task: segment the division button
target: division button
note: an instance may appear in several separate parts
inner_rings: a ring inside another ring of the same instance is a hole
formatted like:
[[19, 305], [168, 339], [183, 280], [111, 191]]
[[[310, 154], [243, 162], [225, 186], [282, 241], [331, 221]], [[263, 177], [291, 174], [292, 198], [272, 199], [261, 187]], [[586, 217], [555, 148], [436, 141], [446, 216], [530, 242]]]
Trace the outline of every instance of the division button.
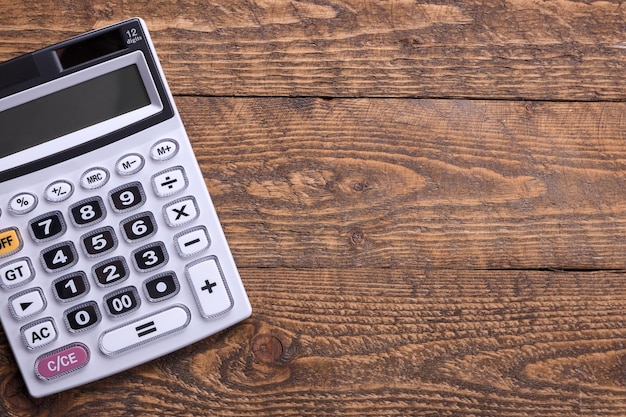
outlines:
[[48, 344], [56, 340], [58, 336], [58, 333], [53, 319], [49, 317], [47, 318], [41, 319], [26, 325], [21, 329], [22, 339], [25, 346], [29, 349], [35, 349]]
[[100, 336], [100, 348], [103, 353], [110, 356], [115, 356], [136, 347], [159, 339], [165, 336], [179, 331], [185, 328], [189, 324], [191, 317], [189, 310], [185, 307], [181, 305], [174, 305], [158, 312], [128, 323], [122, 325], [105, 332]]
[[0, 230], [0, 258], [14, 254], [22, 248], [22, 242], [20, 234], [17, 228], [9, 228], [8, 229]]
[[9, 307], [13, 316], [17, 319], [22, 319], [37, 314], [45, 309], [47, 304], [42, 290], [38, 288], [23, 291], [14, 295], [9, 298]]
[[89, 349], [81, 343], [73, 343], [40, 356], [35, 363], [35, 373], [37, 377], [43, 380], [52, 380], [64, 376], [84, 367], [88, 364], [90, 357]]
[[153, 188], [155, 193], [158, 197], [165, 197], [173, 195], [188, 187], [188, 181], [183, 167], [177, 166], [166, 170], [154, 175], [152, 179]]
[[196, 261], [190, 264], [186, 268], [187, 277], [192, 287], [198, 306], [203, 317], [210, 318], [229, 311], [233, 306], [233, 300], [217, 261], [214, 257], [207, 257]]

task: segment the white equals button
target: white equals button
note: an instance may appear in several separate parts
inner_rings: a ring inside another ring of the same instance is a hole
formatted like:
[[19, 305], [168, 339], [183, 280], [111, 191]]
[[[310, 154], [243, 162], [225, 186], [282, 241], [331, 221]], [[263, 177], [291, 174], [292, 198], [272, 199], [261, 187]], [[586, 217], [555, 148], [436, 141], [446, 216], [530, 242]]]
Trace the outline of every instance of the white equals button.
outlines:
[[191, 317], [189, 310], [185, 306], [179, 305], [175, 305], [158, 312], [125, 324], [104, 332], [100, 337], [100, 348], [103, 353], [110, 356], [115, 356], [143, 344], [154, 341], [183, 329], [189, 324]]

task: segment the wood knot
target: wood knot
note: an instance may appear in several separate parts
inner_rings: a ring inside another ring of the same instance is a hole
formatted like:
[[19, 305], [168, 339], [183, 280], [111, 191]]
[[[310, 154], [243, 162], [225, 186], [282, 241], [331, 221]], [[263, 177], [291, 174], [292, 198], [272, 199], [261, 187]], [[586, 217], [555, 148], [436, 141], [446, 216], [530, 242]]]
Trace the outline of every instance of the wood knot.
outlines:
[[283, 355], [283, 344], [277, 337], [265, 334], [262, 334], [255, 337], [252, 343], [252, 348], [251, 346], [252, 353], [255, 359], [264, 364], [271, 365], [275, 364], [280, 361]]
[[360, 244], [364, 242], [365, 237], [362, 231], [353, 231], [350, 236], [350, 243], [355, 246]]

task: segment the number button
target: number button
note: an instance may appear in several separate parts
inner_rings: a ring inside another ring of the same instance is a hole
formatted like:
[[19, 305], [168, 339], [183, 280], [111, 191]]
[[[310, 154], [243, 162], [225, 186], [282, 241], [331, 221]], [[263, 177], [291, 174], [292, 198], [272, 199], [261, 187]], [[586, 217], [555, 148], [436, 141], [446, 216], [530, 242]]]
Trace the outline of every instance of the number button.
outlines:
[[100, 256], [114, 250], [117, 246], [117, 239], [112, 228], [107, 226], [103, 228], [92, 231], [82, 236], [81, 241], [86, 255], [91, 257]]
[[178, 281], [174, 272], [167, 272], [148, 279], [144, 282], [144, 289], [149, 301], [154, 302], [162, 301], [170, 298], [176, 295], [179, 291], [180, 287]]
[[119, 213], [130, 211], [144, 204], [145, 202], [145, 194], [143, 188], [139, 182], [129, 183], [113, 190], [109, 194], [110, 201], [114, 210]]
[[81, 297], [85, 295], [89, 292], [89, 286], [85, 272], [76, 272], [57, 279], [53, 282], [52, 286], [55, 297], [62, 302], [67, 302]]
[[37, 217], [29, 222], [29, 228], [32, 238], [36, 241], [41, 242], [53, 239], [65, 233], [66, 229], [66, 225], [61, 212], [57, 211], [49, 213]]
[[157, 227], [153, 215], [149, 212], [145, 212], [129, 218], [122, 221], [120, 225], [124, 237], [127, 242], [130, 243], [136, 242], [150, 237], [156, 233]]
[[119, 290], [109, 294], [104, 297], [104, 303], [108, 314], [114, 318], [126, 315], [134, 311], [139, 308], [141, 303], [137, 289], [131, 286]]
[[98, 324], [101, 320], [101, 315], [98, 307], [96, 303], [92, 301], [70, 308], [64, 312], [65, 322], [68, 330], [74, 333], [84, 331]]
[[75, 226], [79, 227], [83, 227], [91, 225], [103, 220], [107, 214], [102, 199], [99, 197], [88, 198], [70, 206], [71, 219]]
[[92, 270], [92, 273], [99, 286], [106, 287], [116, 284], [125, 280], [129, 277], [129, 270], [125, 260], [123, 257], [116, 257], [102, 262], [95, 265]]
[[73, 242], [67, 241], [48, 248], [41, 252], [41, 258], [44, 268], [49, 272], [56, 272], [70, 267], [76, 264], [78, 260], [78, 258]]
[[132, 256], [133, 262], [137, 270], [141, 272], [148, 272], [159, 268], [163, 266], [167, 263], [169, 258], [164, 245], [163, 242], [156, 242], [140, 248], [132, 252]]

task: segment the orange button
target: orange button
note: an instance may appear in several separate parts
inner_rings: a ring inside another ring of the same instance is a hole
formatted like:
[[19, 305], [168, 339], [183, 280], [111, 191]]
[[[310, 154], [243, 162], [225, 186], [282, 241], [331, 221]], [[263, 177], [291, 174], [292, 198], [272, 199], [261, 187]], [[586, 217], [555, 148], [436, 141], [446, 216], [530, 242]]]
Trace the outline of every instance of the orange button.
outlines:
[[22, 246], [22, 242], [18, 230], [14, 228], [11, 228], [0, 231], [0, 257], [8, 256], [20, 250]]

